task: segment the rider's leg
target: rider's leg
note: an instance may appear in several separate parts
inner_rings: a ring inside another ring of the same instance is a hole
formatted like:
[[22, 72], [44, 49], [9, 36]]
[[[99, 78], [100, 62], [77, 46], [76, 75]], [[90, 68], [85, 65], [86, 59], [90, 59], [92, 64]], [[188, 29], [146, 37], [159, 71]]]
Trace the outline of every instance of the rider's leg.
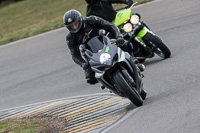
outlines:
[[90, 69], [86, 70], [85, 71], [85, 77], [87, 81], [87, 83], [92, 84], [92, 85], [98, 83], [97, 79], [95, 77], [95, 72]]

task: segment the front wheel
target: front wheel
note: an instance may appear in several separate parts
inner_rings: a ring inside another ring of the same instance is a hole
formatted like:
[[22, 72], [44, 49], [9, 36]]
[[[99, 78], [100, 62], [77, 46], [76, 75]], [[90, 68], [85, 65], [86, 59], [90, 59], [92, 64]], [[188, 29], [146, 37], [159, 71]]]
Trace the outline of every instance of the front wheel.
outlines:
[[143, 100], [145, 100], [147, 95], [147, 93], [143, 88], [140, 94]]
[[[127, 78], [121, 71], [119, 71], [113, 76], [116, 86], [116, 88], [124, 93], [131, 102], [138, 107], [139, 106], [143, 105], [143, 100], [139, 93], [137, 92], [136, 88], [131, 85], [131, 82], [133, 82], [128, 80], [131, 80], [131, 77]], [[123, 71], [127, 73], [125, 74], [130, 76], [127, 71]]]
[[155, 53], [159, 56], [163, 58], [169, 58], [171, 55], [171, 53], [168, 47], [164, 44], [160, 38], [155, 35], [151, 34], [152, 33], [147, 33], [143, 38], [146, 43], [151, 45], [153, 46], [152, 48], [154, 49], [152, 49], [154, 52]]

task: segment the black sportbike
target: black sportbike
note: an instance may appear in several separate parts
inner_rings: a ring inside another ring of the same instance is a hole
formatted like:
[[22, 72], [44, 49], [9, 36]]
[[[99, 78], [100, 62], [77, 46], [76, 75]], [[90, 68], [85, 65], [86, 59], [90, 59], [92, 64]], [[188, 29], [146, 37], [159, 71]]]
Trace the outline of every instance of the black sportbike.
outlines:
[[127, 97], [133, 104], [137, 106], [141, 106], [143, 104], [143, 100], [145, 99], [147, 94], [143, 87], [142, 76], [143, 76], [140, 71], [135, 64], [133, 58], [129, 53], [124, 51], [120, 48], [115, 45], [115, 40], [110, 40], [106, 35], [105, 37], [102, 33], [98, 36], [94, 37], [88, 41], [87, 45], [81, 44], [80, 47], [79, 46], [82, 55], [86, 61], [88, 61], [90, 65], [92, 70], [95, 72], [95, 76], [98, 81], [104, 86], [109, 89], [116, 94], [123, 97]]

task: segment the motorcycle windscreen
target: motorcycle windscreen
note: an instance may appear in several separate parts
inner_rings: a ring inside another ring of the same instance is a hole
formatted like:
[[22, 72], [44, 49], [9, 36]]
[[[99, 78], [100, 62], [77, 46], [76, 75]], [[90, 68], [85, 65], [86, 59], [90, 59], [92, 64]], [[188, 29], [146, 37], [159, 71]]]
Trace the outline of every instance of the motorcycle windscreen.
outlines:
[[95, 37], [94, 37], [88, 41], [87, 45], [91, 48], [90, 49], [93, 53], [97, 53], [101, 50], [103, 49], [103, 44], [99, 39], [97, 36]]

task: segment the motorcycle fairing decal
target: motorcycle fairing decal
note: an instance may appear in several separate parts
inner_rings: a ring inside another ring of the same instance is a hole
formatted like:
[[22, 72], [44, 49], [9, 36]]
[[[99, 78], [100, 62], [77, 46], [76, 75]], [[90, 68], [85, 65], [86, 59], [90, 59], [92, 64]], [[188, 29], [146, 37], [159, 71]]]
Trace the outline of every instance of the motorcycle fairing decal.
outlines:
[[85, 33], [85, 35], [82, 40], [82, 43], [85, 43], [87, 39], [91, 38], [90, 37], [90, 33], [93, 31], [91, 30], [87, 33]]
[[106, 47], [105, 52], [109, 52], [110, 48], [111, 47]]
[[117, 14], [117, 17], [120, 17], [124, 14], [121, 12]]

